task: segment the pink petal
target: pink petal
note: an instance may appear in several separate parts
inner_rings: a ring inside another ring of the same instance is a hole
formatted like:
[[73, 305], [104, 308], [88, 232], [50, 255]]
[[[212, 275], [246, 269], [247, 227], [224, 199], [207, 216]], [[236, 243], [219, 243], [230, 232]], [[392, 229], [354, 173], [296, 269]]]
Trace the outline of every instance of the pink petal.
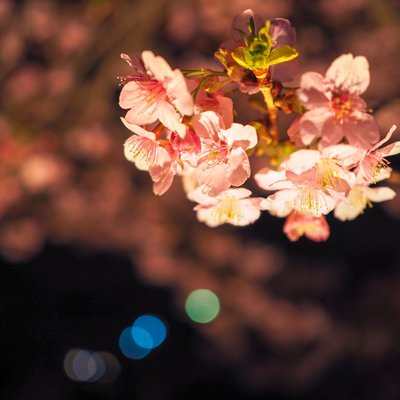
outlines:
[[205, 139], [209, 138], [215, 140], [213, 141], [218, 141], [218, 134], [221, 129], [222, 121], [221, 116], [213, 111], [206, 111], [199, 114], [195, 114], [192, 120], [192, 125], [196, 133], [201, 137]]
[[249, 125], [244, 126], [237, 123], [233, 123], [230, 129], [225, 130], [221, 130], [219, 135], [222, 140], [227, 142], [229, 147], [236, 146], [240, 146], [244, 150], [246, 150], [255, 146], [256, 146], [258, 140], [256, 131], [254, 127]]
[[244, 199], [249, 197], [253, 193], [249, 190], [244, 188], [236, 188], [234, 189], [229, 189], [218, 195], [218, 198], [230, 197], [238, 199]]
[[155, 56], [153, 52], [149, 51], [143, 51], [142, 54], [142, 58], [145, 66], [150, 75], [160, 82], [164, 82], [165, 78], [173, 78], [174, 74], [171, 68], [164, 58], [159, 56]]
[[286, 169], [298, 172], [299, 173], [309, 169], [313, 167], [321, 158], [320, 152], [316, 150], [303, 149], [293, 152], [281, 166]]
[[124, 125], [131, 131], [142, 137], [146, 137], [152, 140], [155, 140], [156, 136], [153, 132], [148, 131], [139, 126], [135, 124], [129, 123], [126, 119], [121, 117], [122, 118], [120, 118]]
[[363, 149], [367, 150], [371, 148], [371, 146], [379, 140], [380, 133], [379, 132], [379, 128], [375, 120], [372, 116], [368, 114], [364, 114], [363, 119], [354, 121], [344, 121], [342, 126], [344, 135], [349, 142], [350, 145]]
[[133, 135], [127, 139], [124, 144], [124, 155], [126, 159], [134, 163], [136, 167], [140, 170], [148, 171], [151, 165], [156, 161], [158, 149], [157, 143], [149, 138], [135, 135]]
[[226, 129], [230, 127], [232, 125], [233, 121], [233, 100], [227, 97], [217, 95], [216, 98], [218, 105], [217, 112], [221, 115], [224, 125], [222, 126]]
[[270, 32], [269, 32], [272, 38], [275, 42], [274, 47], [281, 47], [287, 45], [294, 46], [296, 43], [296, 28], [292, 27], [290, 21], [286, 19], [282, 18], [275, 18], [271, 20]]
[[289, 189], [294, 188], [294, 184], [287, 180], [286, 175], [286, 171], [277, 171], [271, 170], [267, 168], [264, 168], [255, 174], [254, 178], [259, 187], [265, 190], [274, 190]]
[[279, 191], [265, 199], [266, 200], [261, 201], [260, 206], [261, 209], [268, 210], [270, 214], [278, 217], [285, 217], [293, 211], [294, 207], [295, 200], [298, 194], [298, 189], [285, 189]]
[[164, 85], [167, 91], [167, 94], [171, 102], [177, 109], [181, 115], [192, 115], [193, 113], [194, 104], [192, 95], [189, 92], [185, 80], [184, 76], [179, 69], [174, 70], [174, 75], [173, 79], [168, 79]]
[[250, 176], [251, 171], [250, 168], [250, 163], [246, 152], [240, 147], [231, 151], [228, 160], [229, 172], [228, 179], [231, 185], [235, 186], [239, 186], [243, 184]]
[[174, 174], [170, 171], [162, 177], [163, 178], [158, 181], [153, 183], [153, 190], [154, 194], [158, 195], [162, 195], [169, 189], [172, 184], [174, 176]]
[[186, 135], [187, 127], [180, 122], [180, 117], [176, 112], [174, 108], [170, 103], [164, 101], [159, 104], [157, 111], [157, 116], [160, 121], [164, 126], [173, 131], [178, 133], [178, 135], [183, 139]]
[[329, 226], [326, 221], [325, 217], [313, 217], [297, 213], [291, 213], [287, 219], [284, 226], [284, 233], [288, 236], [289, 240], [293, 241], [297, 241], [300, 237], [304, 235], [310, 239], [317, 242], [324, 241], [329, 237], [330, 231]]
[[300, 64], [297, 58], [287, 62], [285, 62], [280, 64], [274, 65], [270, 67], [271, 77], [272, 81], [277, 82], [291, 82], [299, 72], [300, 68]]
[[303, 104], [306, 108], [310, 109], [318, 107], [324, 107], [328, 108], [330, 105], [330, 92], [326, 90], [326, 86], [324, 82], [324, 77], [316, 72], [309, 72], [302, 75], [300, 82], [300, 88], [297, 93], [299, 99]]
[[233, 20], [231, 32], [232, 37], [235, 42], [236, 46], [241, 43], [243, 44], [243, 40], [238, 30], [242, 31], [246, 34], [248, 34], [248, 25], [251, 16], [254, 19], [256, 32], [265, 25], [265, 19], [261, 15], [257, 14], [251, 9], [247, 9], [241, 14], [235, 16]]
[[334, 83], [336, 88], [354, 95], [359, 95], [365, 92], [368, 86], [370, 81], [369, 64], [366, 58], [362, 56], [355, 57], [351, 54], [344, 54], [333, 61], [326, 74], [326, 77]]
[[301, 140], [305, 145], [309, 145], [316, 139], [322, 136], [324, 126], [329, 120], [333, 118], [328, 108], [321, 107], [319, 108], [315, 108], [311, 110], [306, 112], [301, 118], [298, 125], [299, 131], [299, 136]]
[[130, 81], [124, 85], [121, 91], [119, 99], [119, 104], [121, 108], [125, 109], [129, 109], [133, 107], [137, 107], [144, 103], [148, 105], [147, 100], [152, 97], [152, 93], [148, 86], [147, 86], [135, 81]]
[[335, 145], [341, 141], [344, 135], [343, 129], [343, 125], [340, 124], [334, 116], [330, 118], [326, 119], [321, 128], [321, 137], [320, 146], [321, 148], [330, 146]]
[[216, 196], [222, 192], [230, 187], [229, 174], [226, 164], [217, 164], [212, 167], [199, 170], [198, 178], [198, 182], [202, 187], [203, 193], [207, 194], [210, 196]]
[[335, 159], [341, 162], [342, 166], [349, 167], [353, 166], [360, 161], [363, 156], [365, 155], [365, 151], [361, 150], [360, 148], [354, 147], [350, 145], [344, 144], [339, 144], [337, 145], [329, 146], [322, 149], [321, 152], [322, 157], [331, 158]]
[[[398, 127], [395, 125], [393, 125], [388, 132], [384, 138], [373, 146], [370, 150], [370, 152], [371, 152], [378, 149], [381, 145], [385, 143], [389, 140], [396, 129]], [[379, 150], [383, 153], [381, 154], [390, 155], [394, 155], [399, 153], [397, 152], [391, 153], [392, 150], [396, 151], [397, 150], [393, 148], [398, 146], [395, 145], [400, 142], [395, 142]]]

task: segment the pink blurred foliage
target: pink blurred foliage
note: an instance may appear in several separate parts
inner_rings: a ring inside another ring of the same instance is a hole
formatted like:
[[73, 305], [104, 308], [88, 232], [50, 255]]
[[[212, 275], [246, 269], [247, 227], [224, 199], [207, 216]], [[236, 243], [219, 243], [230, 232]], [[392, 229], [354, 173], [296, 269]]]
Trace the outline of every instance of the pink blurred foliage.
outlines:
[[[344, 356], [372, 357], [377, 361], [393, 350], [400, 338], [390, 318], [370, 310], [369, 297], [388, 310], [398, 310], [399, 279], [391, 281], [387, 292], [387, 281], [372, 283], [359, 296], [357, 309], [366, 314], [364, 324], [334, 314], [319, 299], [325, 295], [333, 299], [347, 283], [346, 264], [340, 257], [328, 260], [317, 255], [308, 260], [289, 254], [275, 242], [263, 238], [243, 240], [242, 232], [223, 227], [213, 231], [197, 223], [182, 190], [175, 184], [162, 200], [153, 198], [147, 177], [123, 159], [120, 148], [130, 133], [120, 126], [115, 75], [126, 68], [117, 56], [126, 49], [139, 53], [153, 45], [166, 54], [182, 49], [173, 61], [174, 66], [191, 65], [216, 65], [210, 56], [220, 41], [228, 39], [233, 16], [248, 7], [265, 16], [295, 18], [303, 71], [312, 70], [323, 73], [331, 59], [342, 51], [365, 55], [371, 63], [372, 81], [366, 95], [377, 107], [377, 117], [385, 133], [394, 122], [400, 126], [400, 74], [394, 64], [400, 62], [398, 26], [376, 23], [371, 27], [371, 11], [362, 0], [310, 2], [316, 17], [311, 21], [304, 3], [290, 0], [134, 2], [80, 2], [79, 8], [72, 3], [25, 1], [16, 6], [12, 1], [0, 0], [1, 55], [0, 74], [0, 253], [9, 262], [24, 262], [38, 254], [46, 241], [55, 244], [69, 244], [116, 251], [131, 257], [134, 273], [149, 284], [167, 287], [174, 295], [176, 314], [186, 322], [182, 307], [189, 291], [205, 286], [216, 292], [225, 306], [215, 323], [197, 327], [208, 341], [204, 355], [216, 363], [229, 364], [244, 385], [261, 386], [270, 383], [303, 390]], [[400, 220], [400, 201], [399, 196], [385, 206], [388, 213]], [[254, 336], [268, 355], [260, 360], [253, 345]], [[251, 117], [248, 105], [243, 99], [238, 110], [244, 118]], [[283, 122], [282, 131], [292, 123], [289, 117]], [[359, 16], [355, 27], [348, 22]], [[167, 4], [167, 14], [159, 11]], [[271, 345], [277, 350], [268, 354]]]

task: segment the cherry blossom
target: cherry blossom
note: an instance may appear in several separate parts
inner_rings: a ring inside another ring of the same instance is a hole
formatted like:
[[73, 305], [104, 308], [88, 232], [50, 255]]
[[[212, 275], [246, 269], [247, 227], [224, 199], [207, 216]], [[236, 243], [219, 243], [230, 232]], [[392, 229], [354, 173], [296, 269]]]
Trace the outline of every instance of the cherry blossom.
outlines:
[[225, 223], [237, 226], [244, 226], [253, 223], [259, 218], [261, 213], [259, 205], [262, 199], [260, 198], [250, 198], [252, 192], [243, 188], [238, 189], [230, 189], [223, 192], [214, 197], [206, 195], [198, 189], [188, 194], [189, 199], [199, 203], [194, 209], [197, 213], [198, 220], [205, 223], [210, 227], [214, 227]]
[[[342, 147], [333, 146], [322, 151], [312, 150], [299, 150], [288, 157], [287, 161], [281, 164], [282, 170], [276, 171], [266, 168], [258, 172], [255, 176], [255, 180], [260, 187], [266, 190], [279, 190], [260, 203], [262, 208], [279, 217], [287, 217], [292, 211], [317, 217], [327, 214], [333, 210], [338, 200], [345, 197], [350, 190], [355, 180], [355, 175], [345, 168], [338, 155]], [[347, 145], [343, 148], [347, 151]]]
[[365, 185], [355, 184], [345, 201], [340, 201], [337, 205], [334, 212], [335, 217], [342, 221], [352, 220], [364, 212], [367, 207], [372, 207], [372, 202], [381, 202], [393, 199], [396, 194], [393, 190], [387, 187], [380, 187], [372, 188]]
[[161, 56], [156, 56], [150, 51], [144, 51], [142, 54], [142, 60], [133, 60], [123, 53], [121, 56], [134, 69], [134, 75], [127, 76], [124, 80], [125, 83], [121, 91], [119, 104], [124, 109], [129, 109], [125, 117], [128, 122], [133, 124], [140, 125], [150, 124], [158, 120], [165, 126], [171, 130], [176, 132], [183, 138], [186, 134], [186, 129], [185, 125], [181, 123], [181, 117], [185, 115], [191, 116], [193, 112], [193, 99], [189, 92], [184, 78], [181, 71], [177, 69], [172, 70], [165, 60]]
[[[369, 187], [374, 183], [389, 178], [392, 171], [386, 157], [400, 153], [400, 141], [386, 145], [396, 128], [392, 127], [384, 139], [380, 140], [379, 128], [366, 103], [360, 96], [367, 90], [370, 81], [369, 64], [365, 57], [345, 53], [332, 62], [324, 77], [316, 72], [307, 72], [302, 75], [299, 89], [286, 85], [293, 78], [297, 69], [296, 31], [288, 20], [281, 18], [267, 19], [248, 9], [235, 18], [232, 25], [231, 40], [224, 42], [214, 54], [225, 68], [217, 71], [207, 68], [186, 71], [172, 70], [165, 60], [145, 50], [140, 58], [121, 57], [132, 67], [132, 74], [124, 77], [120, 100], [121, 107], [128, 110], [122, 121], [134, 134], [125, 142], [124, 155], [140, 169], [148, 172], [153, 182], [153, 193], [161, 195], [169, 189], [175, 176], [180, 176], [187, 198], [198, 203], [194, 208], [200, 221], [214, 227], [225, 223], [240, 226], [248, 225], [258, 219], [263, 210], [276, 217], [287, 217], [283, 229], [289, 240], [296, 241], [302, 236], [317, 242], [328, 240], [330, 230], [325, 216], [333, 211], [335, 217], [343, 221], [355, 218], [374, 202], [380, 202], [392, 199], [396, 193], [388, 187]], [[231, 83], [238, 85], [241, 91], [251, 96], [249, 104], [261, 112], [262, 117], [254, 121], [244, 121], [235, 109], [232, 92], [236, 88]], [[264, 164], [254, 178], [259, 188], [272, 192], [265, 198], [251, 196], [251, 191], [243, 187], [251, 175], [250, 156], [265, 156], [258, 161]], [[279, 134], [278, 115], [280, 110], [300, 115], [292, 123], [287, 133], [291, 141], [286, 140]]]
[[365, 57], [359, 56], [355, 57], [351, 54], [345, 54], [336, 59], [329, 68], [325, 77], [315, 72], [308, 72], [302, 75], [298, 97], [308, 111], [302, 116], [289, 131], [289, 135], [296, 143], [300, 142], [304, 145], [308, 145], [320, 137], [320, 145], [324, 147], [339, 143], [344, 137], [350, 145], [364, 149], [368, 149], [379, 140], [379, 129], [375, 120], [368, 112], [367, 105], [359, 96], [367, 89], [370, 79], [368, 62]]
[[377, 177], [381, 172], [384, 169], [389, 165], [389, 161], [385, 157], [391, 156], [400, 153], [400, 142], [398, 141], [385, 146], [386, 147], [381, 148], [382, 144], [386, 143], [391, 137], [396, 128], [394, 124], [385, 137], [368, 150], [359, 152], [360, 159], [359, 161], [359, 165], [356, 170], [357, 176], [359, 179], [365, 183], [374, 183], [377, 181]]
[[[198, 158], [198, 170], [197, 179], [204, 193], [214, 196], [232, 186], [241, 186], [249, 177], [251, 172], [250, 168], [250, 164], [246, 150], [254, 147], [257, 142], [257, 135], [254, 127], [248, 125], [244, 126], [234, 122], [231, 127], [227, 129], [221, 129], [219, 126], [219, 117], [216, 113], [208, 112], [207, 118], [202, 119], [197, 126], [199, 130], [198, 132], [202, 139], [202, 150]], [[207, 126], [209, 130], [206, 136], [204, 127]], [[201, 125], [203, 129], [199, 129]]]
[[300, 237], [304, 235], [309, 239], [318, 242], [327, 240], [330, 234], [329, 226], [324, 216], [316, 217], [304, 214], [301, 214], [296, 212], [292, 212], [287, 218], [283, 230], [284, 232], [291, 241], [297, 241]]
[[148, 171], [154, 183], [153, 190], [155, 194], [160, 195], [166, 192], [172, 184], [173, 178], [177, 172], [177, 154], [168, 142], [164, 143], [158, 139], [155, 133], [146, 130], [137, 125], [129, 123], [123, 117], [121, 119], [125, 126], [135, 134], [131, 136], [124, 142], [124, 154], [127, 159], [135, 164], [138, 169]]

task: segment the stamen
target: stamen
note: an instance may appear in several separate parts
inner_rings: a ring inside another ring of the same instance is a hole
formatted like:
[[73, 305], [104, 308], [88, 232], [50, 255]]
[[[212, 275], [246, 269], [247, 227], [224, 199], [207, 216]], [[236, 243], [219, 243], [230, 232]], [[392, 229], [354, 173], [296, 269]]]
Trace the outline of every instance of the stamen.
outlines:
[[380, 156], [375, 153], [371, 153], [363, 159], [363, 168], [367, 178], [372, 182], [375, 183], [377, 182], [377, 178], [382, 171], [384, 169], [388, 168], [390, 164], [388, 160]]
[[314, 188], [310, 186], [304, 186], [299, 193], [294, 202], [295, 209], [297, 209], [301, 212], [305, 213], [309, 213], [315, 216], [321, 215], [323, 210], [327, 208], [326, 199]]
[[151, 140], [147, 138], [135, 138], [135, 140], [132, 140], [125, 144], [125, 154], [128, 159], [132, 159], [135, 162], [142, 162], [147, 165], [151, 165], [155, 163], [157, 156], [157, 145]]
[[227, 152], [226, 146], [216, 148], [212, 148], [207, 151], [203, 152], [200, 162], [202, 165], [202, 169], [204, 170], [215, 167], [217, 165], [222, 164], [226, 162]]
[[228, 198], [223, 198], [213, 212], [213, 216], [217, 219], [220, 224], [225, 222], [238, 223], [243, 217], [243, 210], [241, 206], [240, 201], [236, 198], [230, 197], [226, 197]]
[[327, 158], [322, 158], [319, 162], [317, 166], [317, 180], [320, 184], [322, 188], [327, 189], [327, 188], [338, 191], [344, 191], [348, 188], [341, 176], [343, 175], [343, 170], [336, 160]]

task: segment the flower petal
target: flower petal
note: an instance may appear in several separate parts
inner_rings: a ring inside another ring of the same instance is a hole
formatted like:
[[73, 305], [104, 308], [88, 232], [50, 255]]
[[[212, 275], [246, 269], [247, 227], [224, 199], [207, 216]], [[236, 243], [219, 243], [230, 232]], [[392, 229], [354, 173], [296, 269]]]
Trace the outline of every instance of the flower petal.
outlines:
[[307, 72], [301, 76], [300, 84], [300, 88], [297, 93], [299, 99], [307, 109], [310, 109], [318, 107], [329, 107], [330, 99], [326, 90], [324, 81], [324, 77], [318, 73], [314, 72]]
[[362, 56], [357, 56], [355, 57], [351, 54], [344, 54], [333, 61], [326, 74], [326, 77], [332, 81], [336, 88], [357, 96], [365, 92], [368, 86], [370, 81], [369, 64], [366, 58]]

